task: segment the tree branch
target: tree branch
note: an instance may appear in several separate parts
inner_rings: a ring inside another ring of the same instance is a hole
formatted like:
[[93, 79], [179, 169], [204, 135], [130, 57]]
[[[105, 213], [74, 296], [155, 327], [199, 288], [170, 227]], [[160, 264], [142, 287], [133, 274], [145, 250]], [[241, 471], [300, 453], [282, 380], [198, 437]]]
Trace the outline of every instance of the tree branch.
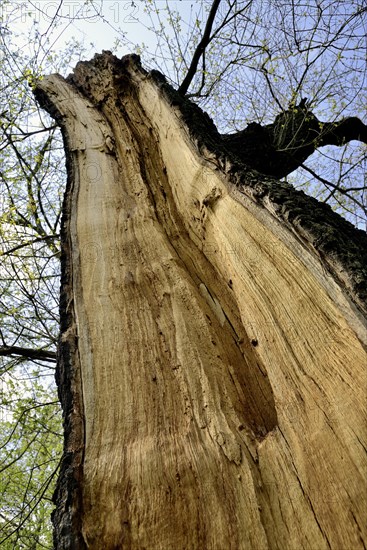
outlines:
[[47, 350], [26, 348], [15, 346], [2, 346], [0, 349], [0, 356], [10, 356], [14, 355], [30, 359], [35, 359], [43, 361], [49, 361], [56, 362], [56, 352], [49, 351]]
[[12, 254], [16, 251], [22, 249], [22, 248], [34, 245], [34, 244], [50, 240], [55, 240], [60, 238], [60, 234], [55, 234], [57, 235], [47, 235], [43, 237], [36, 238], [32, 240], [21, 243], [7, 250], [1, 251], [0, 249], [0, 257], [3, 256], [8, 256]]
[[318, 146], [331, 145], [341, 146], [350, 141], [355, 140], [360, 141], [367, 144], [367, 127], [358, 117], [350, 117], [334, 123], [320, 123], [322, 128], [318, 142]]
[[302, 165], [309, 156], [314, 153], [317, 148], [327, 145], [343, 146], [350, 141], [355, 140], [367, 143], [367, 126], [359, 119], [355, 117], [346, 118], [337, 122], [321, 122], [308, 108], [307, 103], [304, 98], [299, 105], [279, 114], [273, 123], [265, 126], [256, 123], [252, 123], [242, 131], [235, 134], [222, 136], [224, 142], [229, 150], [239, 156], [244, 163], [262, 173], [278, 178], [285, 177]]
[[178, 89], [178, 92], [185, 95], [196, 73], [199, 61], [209, 43], [211, 39], [211, 32], [215, 17], [217, 13], [219, 6], [221, 0], [214, 0], [208, 18], [204, 32], [203, 36], [196, 49], [193, 56], [190, 66], [186, 75], [183, 81]]

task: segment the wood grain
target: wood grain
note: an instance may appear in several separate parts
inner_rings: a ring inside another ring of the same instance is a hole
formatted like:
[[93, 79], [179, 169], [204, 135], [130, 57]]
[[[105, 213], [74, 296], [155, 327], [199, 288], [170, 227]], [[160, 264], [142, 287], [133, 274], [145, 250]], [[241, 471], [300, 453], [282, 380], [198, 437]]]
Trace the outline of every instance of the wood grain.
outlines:
[[367, 545], [366, 450], [366, 319], [356, 310], [339, 283], [325, 271], [317, 255], [277, 219], [271, 209], [255, 203], [248, 194], [231, 185], [210, 150], [199, 154], [178, 109], [169, 103], [154, 80], [130, 63], [124, 81], [117, 86], [107, 62], [104, 71], [93, 72], [89, 63], [77, 66], [72, 84], [53, 74], [39, 84], [62, 118], [72, 176], [67, 227], [70, 245], [70, 305], [77, 344], [73, 363], [80, 366], [81, 381], [72, 398], [82, 403], [84, 420], [82, 475], [77, 487], [81, 505], [74, 509], [85, 548], [170, 550], [361, 549]]

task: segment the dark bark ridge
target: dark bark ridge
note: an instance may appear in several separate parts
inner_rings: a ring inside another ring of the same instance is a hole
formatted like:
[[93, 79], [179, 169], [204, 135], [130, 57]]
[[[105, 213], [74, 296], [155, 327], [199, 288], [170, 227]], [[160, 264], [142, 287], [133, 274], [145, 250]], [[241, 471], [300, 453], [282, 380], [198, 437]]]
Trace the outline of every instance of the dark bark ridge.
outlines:
[[[61, 227], [61, 273], [60, 296], [60, 333], [58, 347], [58, 358], [56, 372], [56, 381], [63, 412], [64, 444], [64, 449], [59, 476], [53, 499], [56, 507], [52, 515], [54, 547], [68, 549], [77, 548], [81, 550], [85, 548], [83, 537], [81, 533], [81, 496], [79, 488], [82, 484], [82, 471], [84, 440], [84, 420], [80, 373], [80, 365], [71, 359], [77, 357], [78, 337], [74, 322], [75, 316], [73, 309], [73, 278], [71, 264], [70, 229], [70, 217], [72, 194], [70, 190], [74, 180], [68, 136], [58, 114], [46, 98], [47, 109], [61, 126], [66, 157], [67, 183], [64, 199]], [[41, 97], [37, 99], [42, 102]]]
[[79, 523], [81, 506], [79, 488], [82, 483], [82, 470], [84, 431], [83, 404], [80, 400], [81, 393], [80, 367], [72, 361], [72, 357], [77, 357], [77, 337], [76, 330], [73, 320], [75, 316], [73, 309], [73, 286], [69, 230], [72, 193], [70, 192], [74, 179], [69, 141], [62, 117], [48, 97], [41, 90], [36, 88], [34, 92], [36, 98], [40, 105], [54, 118], [61, 128], [66, 160], [67, 180], [62, 212], [61, 229], [61, 256], [60, 313], [60, 333], [58, 345], [56, 370], [55, 374], [59, 399], [62, 406], [63, 416], [64, 446], [63, 454], [59, 476], [53, 498], [56, 507], [52, 514], [54, 547], [58, 548], [83, 550], [85, 546], [81, 532], [81, 527]]
[[64, 197], [61, 231], [61, 274], [60, 297], [60, 332], [58, 348], [58, 358], [56, 372], [56, 379], [59, 397], [63, 409], [64, 451], [58, 481], [53, 498], [56, 507], [52, 515], [54, 530], [53, 535], [55, 548], [85, 548], [80, 525], [81, 495], [79, 489], [82, 483], [82, 469], [84, 438], [83, 404], [80, 399], [81, 393], [80, 366], [71, 360], [77, 356], [77, 335], [74, 323], [75, 315], [73, 311], [73, 282], [71, 265], [70, 234], [69, 226], [72, 194], [70, 190], [74, 180], [68, 137], [58, 115], [47, 100], [38, 95], [38, 102], [46, 101], [45, 107], [55, 118], [61, 126], [66, 157], [67, 179], [67, 185]]
[[54, 529], [53, 536], [55, 548], [85, 549], [85, 545], [81, 530], [81, 494], [79, 489], [82, 484], [82, 471], [84, 440], [84, 420], [80, 373], [80, 365], [74, 361], [77, 357], [78, 339], [76, 328], [74, 323], [75, 315], [73, 308], [73, 277], [71, 265], [70, 228], [70, 217], [72, 194], [70, 190], [74, 183], [73, 165], [71, 161], [72, 154], [69, 147], [69, 139], [61, 118], [51, 102], [42, 94], [38, 93], [37, 98], [55, 119], [61, 127], [66, 158], [67, 180], [64, 198], [61, 228], [61, 273], [60, 296], [60, 333], [58, 347], [58, 358], [56, 372], [56, 381], [63, 412], [64, 444], [64, 452], [57, 484], [53, 498], [56, 507], [52, 515]]

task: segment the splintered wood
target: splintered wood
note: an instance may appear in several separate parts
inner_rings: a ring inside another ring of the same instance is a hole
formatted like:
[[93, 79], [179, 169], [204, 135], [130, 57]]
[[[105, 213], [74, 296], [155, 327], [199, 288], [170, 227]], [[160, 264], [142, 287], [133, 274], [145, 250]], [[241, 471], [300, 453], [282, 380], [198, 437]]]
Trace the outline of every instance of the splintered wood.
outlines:
[[[358, 550], [367, 546], [366, 367], [366, 320], [308, 246], [280, 222], [270, 210], [230, 184], [210, 150], [199, 153], [177, 106], [172, 105], [155, 81], [130, 58], [118, 79], [112, 55], [104, 54], [95, 61], [79, 64], [71, 82], [53, 74], [38, 85], [49, 99], [63, 126], [69, 167], [64, 240], [67, 267], [69, 328], [60, 337], [65, 343], [72, 333], [76, 343], [70, 358], [72, 369], [79, 369], [80, 381], [73, 388], [74, 413], [80, 407], [84, 428], [65, 441], [68, 452], [83, 448], [73, 504], [57, 503], [71, 516], [69, 538], [76, 548], [154, 550], [287, 550]], [[69, 547], [59, 532], [58, 549]]]

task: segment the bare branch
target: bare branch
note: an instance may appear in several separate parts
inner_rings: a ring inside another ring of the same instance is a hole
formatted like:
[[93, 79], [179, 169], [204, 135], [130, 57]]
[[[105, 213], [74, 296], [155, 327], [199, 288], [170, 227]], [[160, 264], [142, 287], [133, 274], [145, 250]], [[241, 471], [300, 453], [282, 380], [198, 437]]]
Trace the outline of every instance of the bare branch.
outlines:
[[34, 359], [44, 361], [49, 361], [56, 362], [56, 352], [46, 350], [25, 348], [16, 346], [4, 346], [0, 348], [0, 356], [14, 356], [14, 355], [30, 359]]
[[189, 68], [185, 78], [184, 79], [178, 90], [182, 95], [186, 94], [191, 83], [196, 73], [199, 61], [209, 43], [211, 39], [211, 32], [215, 17], [217, 13], [221, 0], [214, 0], [211, 8], [209, 14], [203, 36], [197, 47], [195, 51]]

